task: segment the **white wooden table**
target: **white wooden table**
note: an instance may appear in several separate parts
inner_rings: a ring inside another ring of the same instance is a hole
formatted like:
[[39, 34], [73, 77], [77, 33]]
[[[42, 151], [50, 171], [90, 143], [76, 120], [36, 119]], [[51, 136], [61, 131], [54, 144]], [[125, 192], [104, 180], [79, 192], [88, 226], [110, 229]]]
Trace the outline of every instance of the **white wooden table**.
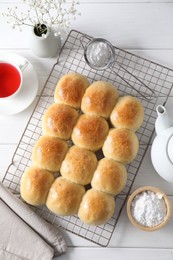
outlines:
[[[93, 1], [85, 0], [81, 0], [79, 8], [82, 14], [73, 24], [73, 28], [87, 34], [96, 37], [102, 37], [107, 39], [117, 46], [167, 66], [173, 69], [173, 1], [153, 0], [146, 1], [134, 0], [112, 0], [108, 1], [98, 0]], [[166, 227], [159, 231], [152, 233], [145, 233], [134, 228], [128, 221], [125, 209], [124, 208], [117, 226], [114, 232], [108, 247], [104, 248], [97, 245], [70, 233], [63, 231], [68, 244], [68, 252], [59, 258], [60, 260], [71, 259], [116, 259], [120, 260], [131, 259], [146, 259], [169, 260], [173, 259], [173, 216]], [[12, 30], [10, 26], [5, 23], [3, 18], [0, 15], [0, 54], [7, 52], [19, 54], [27, 58], [33, 65], [39, 78], [39, 92], [42, 89], [53, 65], [56, 61], [58, 57], [42, 59], [37, 57], [29, 50], [28, 39], [28, 27], [21, 32]], [[24, 130], [36, 103], [37, 98], [31, 106], [21, 113], [11, 116], [0, 116], [0, 179], [2, 179], [10, 162], [16, 147]], [[173, 203], [173, 185], [161, 179], [152, 167], [150, 156], [150, 146], [141, 166], [132, 189], [133, 190], [140, 186], [149, 185], [157, 186], [168, 194]], [[18, 0], [0, 0], [0, 11], [14, 3], [19, 6]], [[173, 105], [173, 96], [170, 96], [167, 105], [168, 111], [171, 113]]]

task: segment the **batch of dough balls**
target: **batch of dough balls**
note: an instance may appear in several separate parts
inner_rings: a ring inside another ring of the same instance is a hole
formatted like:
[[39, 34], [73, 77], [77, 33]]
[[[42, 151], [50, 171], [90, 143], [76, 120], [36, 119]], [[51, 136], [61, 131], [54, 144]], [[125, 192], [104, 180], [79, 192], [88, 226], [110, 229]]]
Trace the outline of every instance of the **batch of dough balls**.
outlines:
[[[144, 112], [143, 106], [137, 98], [130, 96], [119, 97], [119, 94], [115, 86], [107, 82], [101, 81], [97, 81], [90, 84], [87, 78], [81, 74], [73, 73], [69, 73], [64, 75], [58, 82], [54, 94], [54, 102], [45, 112], [42, 119], [42, 135], [35, 144], [32, 153], [32, 165], [25, 170], [21, 179], [21, 197], [28, 203], [32, 205], [46, 205], [49, 210], [57, 215], [61, 216], [78, 215], [82, 222], [92, 225], [101, 225], [107, 222], [113, 215], [115, 208], [115, 201], [114, 196], [121, 192], [126, 184], [127, 178], [126, 164], [132, 162], [137, 155], [139, 144], [135, 131], [137, 131], [143, 122]], [[102, 149], [103, 158], [98, 160], [95, 153]], [[73, 145], [68, 145], [70, 139]], [[57, 177], [55, 177], [58, 172], [61, 174]]]

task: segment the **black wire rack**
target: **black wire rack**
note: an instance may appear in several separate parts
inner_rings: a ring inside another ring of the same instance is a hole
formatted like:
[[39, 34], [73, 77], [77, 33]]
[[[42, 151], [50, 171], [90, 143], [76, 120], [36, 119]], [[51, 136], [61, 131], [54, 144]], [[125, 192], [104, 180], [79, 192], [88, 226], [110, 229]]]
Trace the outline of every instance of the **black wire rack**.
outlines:
[[[97, 71], [89, 67], [86, 63], [84, 57], [84, 46], [93, 38], [78, 31], [72, 30], [69, 34], [62, 48], [57, 62], [53, 67], [32, 114], [15, 152], [11, 164], [8, 168], [3, 180], [4, 185], [8, 188], [15, 194], [19, 194], [20, 186], [20, 180], [25, 168], [32, 164], [31, 155], [34, 145], [42, 133], [41, 123], [43, 115], [47, 109], [54, 101], [54, 92], [56, 84], [61, 76], [69, 72], [75, 72], [83, 74], [88, 78], [90, 82], [101, 80], [108, 81], [117, 87], [120, 95], [131, 95], [140, 98], [145, 110], [145, 115], [143, 124], [137, 133], [140, 145], [138, 154], [134, 161], [127, 166], [128, 176], [127, 184], [122, 192], [116, 196], [116, 209], [114, 215], [105, 225], [99, 226], [92, 226], [82, 223], [77, 216], [61, 217], [57, 216], [48, 210], [46, 206], [40, 207], [30, 207], [48, 222], [53, 223], [62, 228], [99, 245], [104, 246], [108, 245], [114, 230], [119, 219], [124, 205], [129, 194], [134, 181], [150, 142], [154, 129], [154, 125], [156, 117], [155, 109], [157, 104], [166, 104], [168, 98], [172, 90], [173, 78], [173, 70], [166, 67], [143, 58], [121, 49], [115, 47], [116, 59], [113, 68], [107, 69], [103, 71]], [[151, 89], [155, 96], [151, 95]], [[149, 86], [146, 89], [145, 85]], [[143, 97], [145, 93], [146, 98]], [[128, 81], [130, 85], [126, 83]]]

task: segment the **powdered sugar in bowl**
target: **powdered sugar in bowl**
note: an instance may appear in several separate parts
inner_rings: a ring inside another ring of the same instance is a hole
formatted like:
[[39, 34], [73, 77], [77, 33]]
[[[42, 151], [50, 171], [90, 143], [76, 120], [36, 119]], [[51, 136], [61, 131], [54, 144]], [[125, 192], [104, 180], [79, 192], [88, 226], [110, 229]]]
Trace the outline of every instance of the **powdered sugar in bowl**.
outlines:
[[150, 186], [146, 186], [138, 189], [133, 192], [130, 196], [127, 203], [127, 214], [130, 221], [134, 226], [145, 231], [154, 231], [159, 229], [166, 225], [170, 218], [171, 214], [171, 206], [168, 198], [164, 192], [163, 192], [159, 189], [155, 187]]

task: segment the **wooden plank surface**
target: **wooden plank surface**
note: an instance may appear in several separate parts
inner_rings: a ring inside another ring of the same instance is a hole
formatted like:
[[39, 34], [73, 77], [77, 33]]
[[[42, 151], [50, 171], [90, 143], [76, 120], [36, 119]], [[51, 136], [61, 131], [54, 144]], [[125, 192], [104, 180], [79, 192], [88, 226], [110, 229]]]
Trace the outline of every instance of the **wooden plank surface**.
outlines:
[[160, 259], [165, 260], [171, 260], [173, 256], [173, 251], [171, 250], [167, 250], [161, 249], [157, 250], [153, 249], [130, 249], [126, 248], [120, 249], [111, 248], [107, 249], [101, 248], [94, 249], [86, 248], [69, 248], [67, 254], [65, 254], [60, 257], [55, 258], [55, 259], [64, 260], [68, 259], [71, 260], [81, 260], [81, 258], [85, 259], [96, 260], [107, 260], [105, 259], [114, 260], [116, 259], [121, 260], [132, 260], [136, 259], [145, 260], [156, 260]]
[[[82, 15], [77, 17], [76, 21], [72, 21], [71, 29], [73, 28], [88, 34], [94, 37], [102, 37], [106, 38], [114, 44], [122, 48], [152, 49], [173, 49], [173, 35], [171, 32], [171, 25], [173, 25], [173, 18], [172, 14], [173, 6], [173, 2], [154, 2], [149, 3], [143, 2], [131, 2], [121, 3], [121, 1], [109, 3], [105, 2], [87, 2], [81, 2], [78, 8]], [[17, 30], [9, 30], [11, 29], [10, 25], [6, 24], [4, 18], [0, 15], [0, 22], [1, 26], [0, 31], [3, 36], [0, 42], [0, 48], [5, 46], [9, 48], [28, 48], [30, 39], [30, 28], [25, 27], [21, 33]], [[3, 11], [8, 5], [0, 1], [0, 10]], [[15, 38], [19, 40], [10, 41]], [[15, 1], [15, 5], [19, 3]], [[19, 8], [23, 8], [21, 4]], [[10, 31], [10, 33], [6, 32]]]
[[[146, 1], [134, 0], [111, 0], [107, 1], [103, 0], [80, 0], [79, 11], [83, 14], [74, 21], [69, 29], [75, 29], [95, 37], [103, 37], [110, 41], [115, 45], [169, 67], [173, 69], [173, 35], [172, 31], [173, 25], [173, 1], [153, 0]], [[167, 226], [161, 230], [153, 233], [148, 233], [137, 230], [130, 223], [127, 218], [125, 207], [121, 216], [108, 247], [102, 248], [84, 239], [65, 231], [62, 231], [67, 241], [69, 247], [67, 253], [57, 259], [63, 260], [67, 259], [71, 260], [88, 259], [94, 260], [99, 259], [108, 259], [129, 260], [133, 259], [148, 260], [173, 260], [173, 215]], [[1, 35], [0, 46], [0, 54], [6, 52], [15, 53], [25, 56], [33, 65], [39, 78], [39, 92], [37, 98], [44, 85], [53, 65], [56, 61], [57, 57], [46, 59], [36, 57], [29, 49], [29, 28], [24, 28], [22, 32], [14, 30], [5, 22], [3, 17], [0, 14], [0, 31]], [[0, 115], [0, 181], [2, 179], [8, 166], [11, 162], [13, 154], [32, 113], [37, 99], [27, 110], [17, 115], [4, 117]], [[141, 186], [148, 185], [158, 186], [168, 194], [173, 206], [173, 192], [172, 185], [160, 178], [153, 168], [150, 157], [151, 144], [144, 158], [132, 189], [133, 190]], [[23, 9], [21, 1], [9, 0], [0, 0], [0, 12], [13, 5], [18, 5]], [[168, 112], [172, 113], [173, 101], [173, 91], [167, 103]]]

